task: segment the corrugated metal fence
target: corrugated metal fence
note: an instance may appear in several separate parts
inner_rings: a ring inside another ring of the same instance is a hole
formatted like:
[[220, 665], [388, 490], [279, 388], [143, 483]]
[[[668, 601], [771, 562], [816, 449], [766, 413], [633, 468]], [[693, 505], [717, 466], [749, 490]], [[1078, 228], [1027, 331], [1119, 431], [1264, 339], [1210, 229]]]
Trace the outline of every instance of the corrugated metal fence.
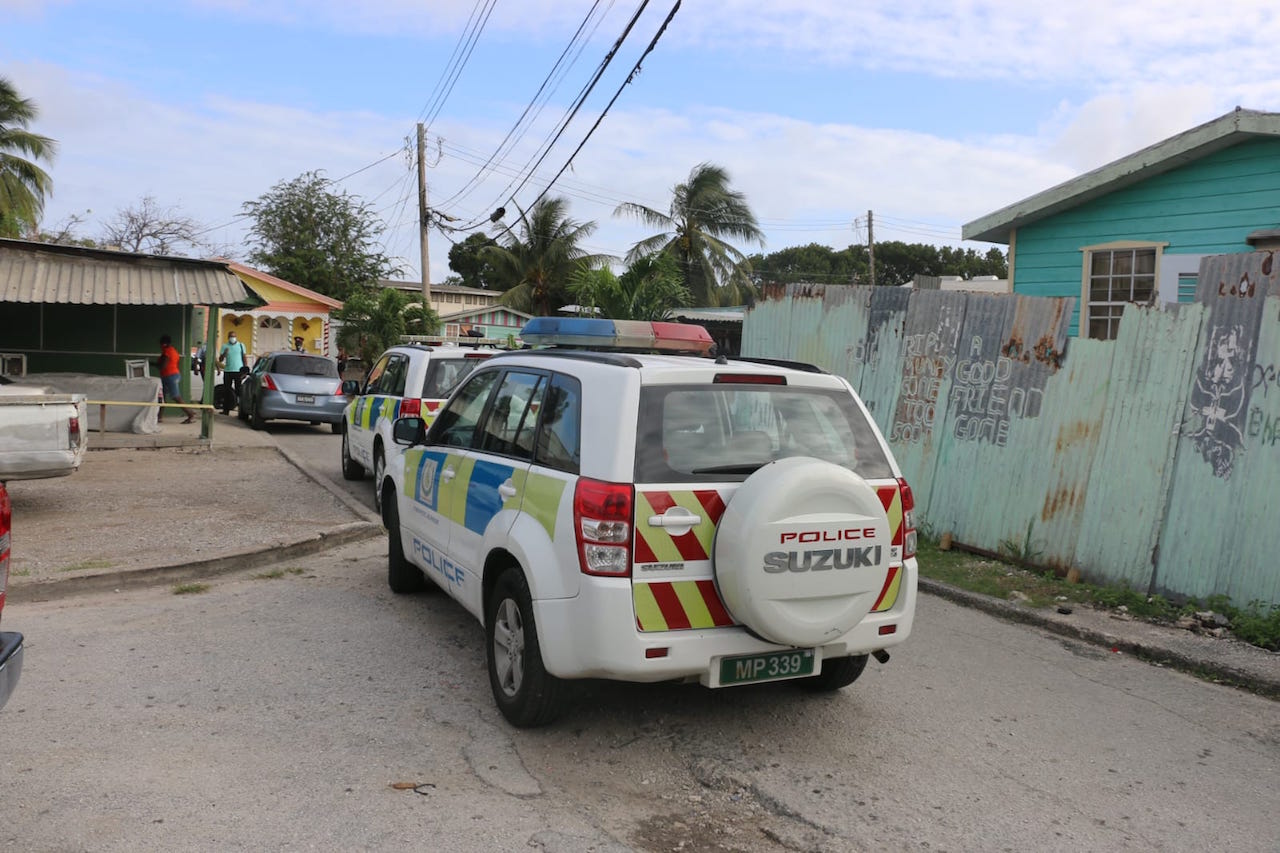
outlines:
[[1159, 309], [1127, 306], [1117, 341], [1066, 340], [1074, 299], [842, 286], [793, 285], [772, 290], [745, 316], [743, 355], [806, 360], [847, 378], [867, 403], [905, 472], [926, 527], [977, 548], [1016, 554], [1029, 562], [1062, 571], [1076, 566], [1089, 578], [1175, 596], [1227, 595], [1236, 603], [1280, 604], [1280, 560], [1275, 556], [1280, 498], [1280, 260], [1261, 252], [1208, 258], [1202, 261], [1196, 303]]

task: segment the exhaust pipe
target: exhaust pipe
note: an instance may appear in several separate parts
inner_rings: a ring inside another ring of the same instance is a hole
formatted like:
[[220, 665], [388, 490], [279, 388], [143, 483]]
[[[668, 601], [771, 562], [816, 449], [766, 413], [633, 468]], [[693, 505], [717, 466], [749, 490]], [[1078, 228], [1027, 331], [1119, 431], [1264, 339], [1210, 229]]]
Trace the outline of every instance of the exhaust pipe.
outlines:
[[890, 657], [889, 653], [883, 649], [876, 650], [871, 653], [874, 658], [881, 664], [885, 664], [889, 661]]

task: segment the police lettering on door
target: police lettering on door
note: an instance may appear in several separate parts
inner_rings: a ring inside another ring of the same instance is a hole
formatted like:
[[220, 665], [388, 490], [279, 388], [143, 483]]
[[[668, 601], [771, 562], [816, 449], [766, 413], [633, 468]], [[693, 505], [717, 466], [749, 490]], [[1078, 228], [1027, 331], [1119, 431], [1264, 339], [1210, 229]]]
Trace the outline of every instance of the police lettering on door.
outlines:
[[465, 585], [465, 570], [443, 555], [437, 554], [432, 546], [414, 537], [412, 547], [414, 557], [440, 576], [450, 587], [456, 585], [460, 588]]

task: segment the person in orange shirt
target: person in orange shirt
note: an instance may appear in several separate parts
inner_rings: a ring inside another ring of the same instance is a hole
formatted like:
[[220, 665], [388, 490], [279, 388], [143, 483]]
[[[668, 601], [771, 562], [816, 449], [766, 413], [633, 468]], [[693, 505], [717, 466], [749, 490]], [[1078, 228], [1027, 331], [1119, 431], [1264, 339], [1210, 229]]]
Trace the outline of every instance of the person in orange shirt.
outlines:
[[[158, 365], [164, 397], [181, 405], [185, 402], [180, 395], [180, 384], [179, 355], [177, 351], [172, 345], [170, 336], [166, 334], [160, 338], [161, 349]], [[183, 406], [183, 410], [186, 416], [182, 423], [187, 424], [193, 423], [195, 419], [195, 411]], [[157, 421], [163, 421], [162, 409]]]

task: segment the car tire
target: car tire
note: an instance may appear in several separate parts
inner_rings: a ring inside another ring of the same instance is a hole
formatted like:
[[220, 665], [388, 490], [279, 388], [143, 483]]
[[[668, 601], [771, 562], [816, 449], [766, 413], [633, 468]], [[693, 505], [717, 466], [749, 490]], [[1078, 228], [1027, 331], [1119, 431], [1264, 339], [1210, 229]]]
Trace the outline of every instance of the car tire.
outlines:
[[249, 421], [252, 428], [256, 430], [261, 430], [265, 428], [266, 421], [261, 415], [257, 403], [251, 404], [251, 410], [249, 414]]
[[331, 423], [330, 426], [332, 434], [338, 434], [343, 433], [343, 426], [339, 423]]
[[386, 501], [387, 511], [384, 516], [384, 522], [388, 535], [388, 584], [392, 592], [398, 594], [409, 594], [422, 591], [428, 585], [423, 571], [409, 562], [404, 554], [398, 515], [398, 508], [393, 495]]
[[385, 458], [383, 449], [380, 443], [375, 445], [374, 456], [373, 476], [375, 483], [375, 511], [381, 513], [383, 508], [382, 489], [382, 481], [385, 476]]
[[520, 728], [540, 726], [552, 722], [564, 712], [570, 698], [570, 684], [548, 673], [543, 665], [528, 585], [522, 571], [511, 566], [499, 576], [487, 604], [485, 624], [487, 665], [492, 692], [499, 710], [511, 725]]
[[244, 422], [248, 422], [248, 415], [246, 411], [242, 406], [237, 409], [237, 417], [240, 421]]
[[344, 422], [339, 429], [342, 435], [341, 458], [341, 466], [344, 479], [353, 481], [360, 480], [364, 477], [365, 471], [361, 464], [351, 459], [349, 451], [349, 437], [346, 423]]
[[797, 683], [801, 688], [814, 692], [831, 692], [845, 687], [855, 682], [865, 669], [868, 662], [868, 654], [823, 660], [821, 671], [816, 675], [800, 679]]

